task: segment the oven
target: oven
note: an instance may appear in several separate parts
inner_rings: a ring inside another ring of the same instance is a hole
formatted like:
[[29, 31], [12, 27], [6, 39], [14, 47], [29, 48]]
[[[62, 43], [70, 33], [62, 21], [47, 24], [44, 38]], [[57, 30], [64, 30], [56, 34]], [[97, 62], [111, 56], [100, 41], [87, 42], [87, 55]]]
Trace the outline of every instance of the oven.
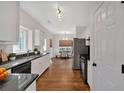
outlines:
[[24, 63], [12, 68], [12, 73], [31, 73], [31, 61], [27, 61], [29, 62]]

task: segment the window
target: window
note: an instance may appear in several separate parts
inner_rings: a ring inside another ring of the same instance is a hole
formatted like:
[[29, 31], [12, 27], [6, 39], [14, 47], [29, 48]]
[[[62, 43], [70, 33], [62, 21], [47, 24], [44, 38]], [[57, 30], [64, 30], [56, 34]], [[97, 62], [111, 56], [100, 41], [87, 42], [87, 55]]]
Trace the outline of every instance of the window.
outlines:
[[28, 30], [27, 33], [27, 48], [28, 50], [32, 50], [33, 48], [33, 39], [32, 34], [33, 36], [32, 31], [33, 30]]
[[21, 26], [20, 27], [19, 36], [19, 40], [17, 44], [13, 45], [13, 52], [16, 53], [22, 53], [27, 51], [28, 50], [32, 50], [32, 40], [33, 42], [32, 37], [32, 31], [29, 29], [25, 27]]
[[26, 48], [26, 32], [24, 30], [20, 30], [19, 33], [19, 40], [17, 44], [15, 45], [13, 45], [13, 52], [16, 52], [14, 53], [19, 52], [24, 52]]
[[44, 39], [43, 51], [46, 51], [47, 49], [47, 39]]

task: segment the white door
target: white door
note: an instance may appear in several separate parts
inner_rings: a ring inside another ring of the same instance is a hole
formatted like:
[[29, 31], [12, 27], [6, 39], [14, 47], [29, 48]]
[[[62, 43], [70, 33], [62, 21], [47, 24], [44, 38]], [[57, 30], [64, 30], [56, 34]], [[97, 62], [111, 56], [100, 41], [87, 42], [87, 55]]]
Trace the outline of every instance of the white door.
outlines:
[[123, 15], [122, 14], [122, 6], [121, 2], [110, 2], [106, 1], [108, 2], [102, 2], [101, 4], [94, 13], [94, 51], [94, 63], [95, 63], [93, 67], [93, 90], [101, 90], [105, 91], [106, 90], [124, 90], [124, 76], [121, 72], [121, 67], [123, 63], [124, 65], [124, 31], [122, 28], [122, 22], [124, 22], [124, 21], [122, 18]]

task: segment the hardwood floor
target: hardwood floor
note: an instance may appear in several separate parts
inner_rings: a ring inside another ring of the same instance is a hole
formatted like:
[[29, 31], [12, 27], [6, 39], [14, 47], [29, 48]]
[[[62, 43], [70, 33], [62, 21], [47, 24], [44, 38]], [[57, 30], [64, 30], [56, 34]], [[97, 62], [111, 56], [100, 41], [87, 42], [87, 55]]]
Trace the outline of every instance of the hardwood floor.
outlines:
[[88, 85], [84, 84], [84, 83], [80, 77], [80, 71], [78, 70], [72, 70], [72, 59], [53, 59], [52, 62], [53, 62], [51, 66], [41, 75], [37, 81], [37, 85], [36, 83], [37, 89], [36, 87], [37, 91], [89, 91], [90, 89]]

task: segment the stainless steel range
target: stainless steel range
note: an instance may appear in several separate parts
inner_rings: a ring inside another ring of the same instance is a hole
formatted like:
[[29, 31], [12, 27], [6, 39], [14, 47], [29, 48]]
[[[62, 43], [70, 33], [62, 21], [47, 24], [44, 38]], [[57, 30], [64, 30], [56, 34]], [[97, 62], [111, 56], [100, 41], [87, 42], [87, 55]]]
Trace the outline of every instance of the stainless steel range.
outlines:
[[81, 54], [80, 57], [80, 71], [81, 77], [85, 83], [86, 85], [87, 83], [87, 68], [88, 70], [87, 65], [87, 55], [83, 54]]

